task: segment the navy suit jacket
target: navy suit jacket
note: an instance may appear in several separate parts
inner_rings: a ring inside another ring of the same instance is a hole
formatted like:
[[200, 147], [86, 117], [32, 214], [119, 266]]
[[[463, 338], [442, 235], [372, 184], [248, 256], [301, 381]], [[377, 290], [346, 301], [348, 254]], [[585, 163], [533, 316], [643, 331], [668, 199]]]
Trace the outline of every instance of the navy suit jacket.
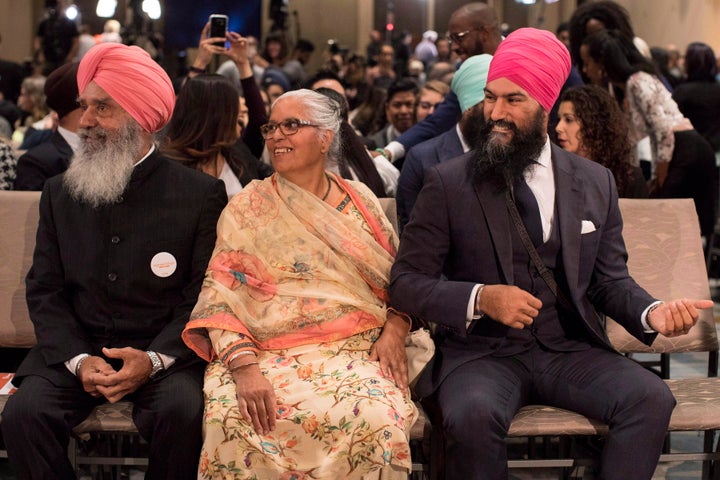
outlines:
[[68, 168], [73, 152], [70, 146], [61, 134], [56, 131], [52, 135], [49, 140], [30, 149], [18, 159], [16, 170], [16, 179], [13, 186], [13, 190], [41, 191], [46, 181], [50, 178], [64, 172]]
[[407, 223], [418, 195], [422, 188], [425, 176], [425, 172], [429, 167], [463, 154], [463, 147], [455, 127], [441, 135], [421, 143], [410, 149], [405, 158], [399, 179], [396, 195], [398, 222], [401, 231]]
[[[405, 228], [391, 276], [390, 302], [393, 307], [437, 324], [441, 327], [436, 336], [436, 356], [416, 384], [416, 393], [422, 397], [431, 394], [447, 375], [462, 364], [492, 353], [501, 347], [507, 327], [488, 318], [481, 319], [469, 333], [466, 327], [466, 315], [471, 293], [476, 283], [514, 285], [511, 229], [515, 228], [507, 212], [504, 195], [488, 182], [475, 185], [469, 172], [474, 153], [469, 153], [427, 169], [425, 184], [419, 196], [410, 221]], [[655, 300], [629, 276], [626, 265], [627, 255], [622, 235], [622, 220], [612, 173], [601, 165], [571, 154], [552, 144], [552, 156], [556, 187], [556, 219], [562, 244], [561, 254], [569, 289], [567, 294], [593, 343], [611, 349], [604, 328], [604, 317], [597, 312], [608, 314], [642, 342], [651, 343], [657, 335], [644, 333], [640, 318], [643, 311]], [[596, 230], [581, 234], [583, 221], [591, 221]]]

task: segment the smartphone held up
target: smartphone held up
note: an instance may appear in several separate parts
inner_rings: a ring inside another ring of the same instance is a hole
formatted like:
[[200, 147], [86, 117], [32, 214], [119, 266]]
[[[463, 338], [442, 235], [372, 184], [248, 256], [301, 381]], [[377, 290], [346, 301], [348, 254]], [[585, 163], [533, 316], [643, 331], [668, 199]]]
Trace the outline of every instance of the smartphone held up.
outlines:
[[[211, 14], [209, 18], [210, 28], [209, 37], [220, 37], [224, 39], [226, 36], [228, 24], [228, 16], [223, 14]], [[214, 45], [223, 47], [222, 46], [226, 45], [224, 40], [221, 42], [214, 42]]]

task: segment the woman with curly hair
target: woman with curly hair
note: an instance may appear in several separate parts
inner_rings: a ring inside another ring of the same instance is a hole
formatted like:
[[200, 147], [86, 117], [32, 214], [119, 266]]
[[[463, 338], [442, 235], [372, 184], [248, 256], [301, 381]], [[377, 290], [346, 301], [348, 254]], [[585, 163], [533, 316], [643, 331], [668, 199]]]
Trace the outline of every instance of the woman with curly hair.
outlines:
[[584, 85], [566, 90], [561, 97], [559, 109], [559, 122], [556, 128], [559, 145], [564, 149], [599, 163], [612, 171], [620, 197], [631, 198], [648, 198], [648, 190], [640, 168], [632, 165], [634, 150], [627, 135], [628, 127], [625, 117], [616, 102], [607, 91], [597, 85]]

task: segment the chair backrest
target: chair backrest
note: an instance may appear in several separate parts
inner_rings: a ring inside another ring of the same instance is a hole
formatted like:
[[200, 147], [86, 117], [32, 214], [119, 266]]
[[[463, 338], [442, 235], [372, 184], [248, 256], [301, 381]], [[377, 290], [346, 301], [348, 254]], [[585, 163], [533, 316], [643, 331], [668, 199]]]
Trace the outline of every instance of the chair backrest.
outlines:
[[[679, 298], [711, 299], [698, 219], [692, 199], [620, 199], [620, 207], [623, 218], [623, 235], [628, 253], [628, 268], [632, 277], [653, 296], [659, 299], [668, 300]], [[696, 325], [687, 335], [671, 338], [659, 335], [650, 347], [638, 341], [612, 320], [608, 319], [607, 331], [611, 342], [621, 353], [674, 353], [696, 351], [718, 351], [718, 342], [713, 312], [709, 309], [702, 312]]]
[[395, 230], [396, 234], [398, 231], [398, 226], [396, 206], [396, 199], [391, 197], [378, 198], [380, 203], [386, 216], [387, 216]]
[[28, 313], [25, 295], [25, 277], [31, 265], [39, 216], [38, 206], [41, 192], [26, 192], [0, 191], [0, 263], [0, 347], [31, 347], [36, 343], [34, 329]]

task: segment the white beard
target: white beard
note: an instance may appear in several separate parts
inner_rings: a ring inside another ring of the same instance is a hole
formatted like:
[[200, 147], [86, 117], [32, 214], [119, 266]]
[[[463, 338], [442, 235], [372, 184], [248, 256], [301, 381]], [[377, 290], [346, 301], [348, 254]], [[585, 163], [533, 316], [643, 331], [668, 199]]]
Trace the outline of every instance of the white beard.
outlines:
[[77, 131], [82, 143], [79, 150], [75, 152], [64, 178], [64, 184], [71, 196], [76, 200], [88, 203], [94, 208], [117, 202], [128, 185], [135, 163], [140, 159], [142, 146], [138, 141], [142, 128], [132, 119], [117, 131], [110, 131], [97, 127], [90, 129], [81, 128]]

